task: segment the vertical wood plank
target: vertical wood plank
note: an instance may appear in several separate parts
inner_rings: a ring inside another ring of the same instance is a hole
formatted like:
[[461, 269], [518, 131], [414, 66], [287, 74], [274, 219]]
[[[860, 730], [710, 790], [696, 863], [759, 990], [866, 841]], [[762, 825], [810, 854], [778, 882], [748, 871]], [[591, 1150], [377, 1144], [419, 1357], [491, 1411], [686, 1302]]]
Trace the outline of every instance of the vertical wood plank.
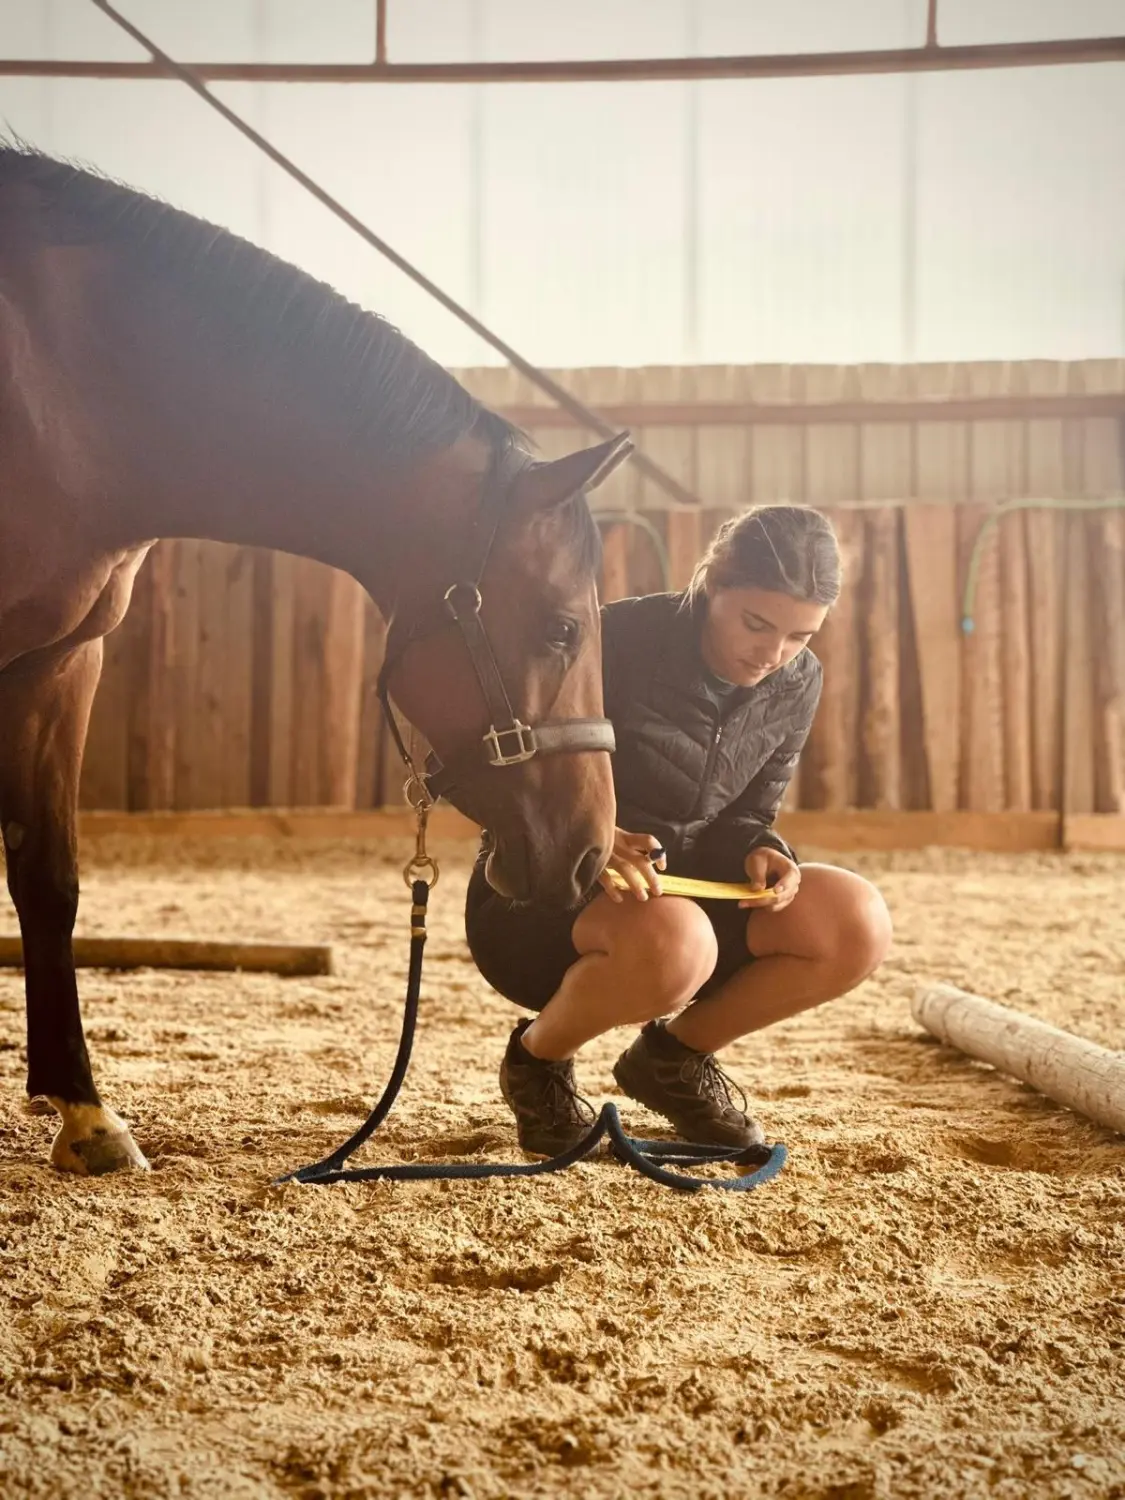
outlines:
[[669, 585], [674, 592], [686, 589], [691, 582], [703, 551], [703, 515], [701, 507], [695, 510], [670, 511], [667, 516], [667, 547], [669, 563]]
[[[658, 572], [651, 555], [651, 541], [632, 525], [610, 526], [606, 518], [616, 513], [631, 514], [638, 509], [641, 479], [630, 460], [624, 460], [589, 497], [590, 508], [600, 519], [603, 559], [598, 587], [598, 597], [603, 604], [617, 598], [626, 598], [638, 590], [640, 573], [651, 581]], [[642, 390], [643, 371], [625, 371], [621, 369], [593, 369], [589, 371], [567, 372], [561, 380], [578, 398], [596, 411], [600, 408], [637, 398]], [[555, 452], [566, 452], [597, 440], [593, 434], [581, 434], [571, 431], [565, 446], [555, 443]], [[643, 445], [643, 433], [632, 432], [638, 447]], [[652, 516], [648, 518], [657, 525], [661, 517]]]
[[[920, 687], [923, 744], [932, 807], [949, 812], [958, 806], [961, 752], [962, 686], [962, 652], [957, 505], [967, 497], [969, 485], [969, 431], [967, 422], [919, 422], [915, 428], [915, 493], [918, 498], [903, 515], [907, 573]], [[917, 396], [935, 401], [966, 396], [969, 385], [967, 368], [954, 363], [921, 364], [913, 373]]]
[[907, 810], [929, 809], [931, 799], [925, 729], [925, 718], [915, 621], [910, 593], [905, 531], [906, 514], [911, 507], [909, 503], [897, 513], [897, 591], [898, 685], [899, 697], [900, 807]]
[[386, 624], [372, 600], [365, 597], [363, 609], [362, 646], [362, 678], [360, 688], [360, 706], [355, 807], [370, 808], [380, 805], [380, 745], [383, 732], [382, 711], [377, 692], [378, 679], [383, 661], [386, 637]]
[[254, 579], [253, 554], [250, 548], [230, 547], [225, 552], [226, 603], [223, 640], [222, 717], [222, 759], [221, 806], [244, 807], [249, 804], [253, 683]]
[[129, 634], [123, 624], [104, 638], [102, 674], [92, 710], [80, 783], [79, 802], [81, 807], [126, 810], [129, 805], [129, 776], [128, 733], [133, 653]]
[[1095, 811], [1125, 814], [1125, 512], [1092, 515], [1086, 527], [1089, 551], [1088, 558], [1092, 579], [1094, 639], [1096, 643], [1095, 704]]
[[[661, 587], [661, 568], [650, 538], [637, 527], [630, 524], [621, 528], [611, 547], [610, 571], [614, 597], [620, 598]], [[637, 398], [642, 390], [643, 371], [617, 368], [604, 368], [569, 372], [563, 382], [594, 411]], [[590, 507], [597, 517], [605, 517], [619, 513], [632, 516], [638, 510], [641, 480], [633, 463], [628, 460], [616, 468], [606, 481], [590, 494]], [[593, 434], [574, 431], [565, 451], [600, 440]], [[662, 525], [662, 515], [657, 514], [647, 517], [659, 532]], [[644, 434], [638, 430], [631, 433], [638, 446], [644, 446]], [[600, 588], [599, 596], [604, 603], [610, 598]], [[605, 520], [601, 524], [603, 539], [608, 534]]]
[[854, 510], [825, 510], [836, 531], [842, 561], [843, 589], [813, 645], [824, 671], [822, 697], [801, 761], [801, 800], [804, 807], [840, 810], [858, 805], [858, 770], [859, 662], [858, 623], [862, 606], [861, 588], [863, 573], [864, 529], [862, 512]]
[[174, 582], [172, 544], [161, 541], [150, 552], [138, 574], [128, 618], [132, 636], [131, 689], [129, 705], [129, 807], [134, 810], [151, 810], [171, 807], [174, 793], [174, 746], [175, 720], [172, 683], [174, 656]]
[[149, 786], [149, 805], [156, 810], [170, 809], [174, 804], [176, 724], [174, 694], [174, 666], [178, 649], [173, 542], [157, 542], [147, 564], [152, 570], [151, 640], [149, 654], [150, 683]]
[[[810, 423], [804, 430], [804, 501], [825, 513], [833, 524], [841, 554], [843, 580], [841, 593], [813, 644], [824, 673], [821, 702], [800, 765], [800, 790], [802, 807], [840, 809], [856, 805], [858, 794], [857, 742], [860, 692], [857, 591], [861, 587], [863, 570], [863, 519], [860, 511], [832, 508], [840, 502], [853, 502], [860, 498], [859, 428], [848, 423]], [[845, 367], [809, 366], [803, 370], [805, 397], [811, 401], [855, 400], [859, 390], [854, 372]]]
[[355, 806], [363, 673], [364, 592], [356, 581], [341, 571], [329, 569], [325, 584], [324, 658], [320, 710], [321, 749], [319, 753], [320, 777], [318, 789], [318, 803], [342, 807]]
[[[756, 423], [750, 431], [749, 456], [750, 503], [802, 503], [806, 492], [804, 439], [800, 424]], [[744, 399], [762, 403], [777, 403], [803, 400], [805, 393], [803, 368], [782, 365], [761, 365], [748, 368], [743, 385]]]
[[1061, 701], [1061, 669], [1064, 625], [1063, 608], [1065, 555], [1066, 551], [1065, 518], [1056, 511], [1036, 510], [1025, 513], [1028, 576], [1028, 612], [1032, 625], [1033, 649], [1030, 660], [1031, 799], [1033, 810], [1056, 810], [1060, 807]]
[[[1025, 529], [1018, 514], [999, 523], [996, 545], [999, 662], [987, 656], [984, 668], [996, 690], [995, 715], [985, 729], [985, 704], [976, 705], [978, 727], [991, 738], [995, 733], [1002, 748], [1003, 807], [1027, 811], [1031, 804], [1031, 684], [1029, 660]], [[1028, 494], [1028, 431], [1023, 420], [973, 423], [971, 482], [974, 496], [993, 504]], [[970, 391], [984, 395], [1025, 395], [1026, 373], [1022, 364], [988, 363], [972, 367]]]
[[[676, 591], [685, 589], [691, 580], [702, 551], [703, 515], [701, 507], [691, 510], [668, 509], [664, 519], [669, 569], [669, 587]], [[643, 436], [647, 453], [692, 493], [699, 493], [698, 432], [697, 427], [684, 427], [673, 430], [646, 429]], [[671, 402], [694, 400], [698, 395], [697, 372], [691, 368], [645, 370], [647, 399]], [[644, 492], [647, 497], [653, 487], [648, 486]]]
[[1001, 593], [1003, 714], [1006, 806], [1011, 810], [1028, 811], [1033, 806], [1031, 726], [1032, 701], [1029, 640], [1031, 625], [1029, 612], [1028, 563], [1024, 513], [1014, 512], [1004, 517], [999, 524]]
[[[1063, 706], [1062, 699], [1063, 642], [1065, 631], [1063, 604], [1066, 551], [1065, 517], [1049, 510], [1030, 510], [1024, 515], [1028, 563], [1028, 608], [1034, 631], [1030, 667], [1030, 717], [1032, 805], [1035, 810], [1056, 810], [1060, 807]], [[1062, 420], [1035, 418], [1025, 423], [1028, 495], [1040, 499], [1062, 499], [1067, 493], [1067, 444]], [[1029, 395], [1055, 395], [1066, 391], [1066, 366], [1054, 361], [1030, 361], [1024, 368]]]
[[[1087, 541], [1085, 562], [1088, 581], [1086, 632], [1089, 638], [1091, 677], [1090, 685], [1092, 728], [1090, 747], [1093, 809], [1105, 812], [1120, 812], [1122, 788], [1121, 659], [1125, 652], [1125, 622], [1122, 617], [1119, 513], [1093, 512], [1071, 518], [1083, 528]], [[1085, 419], [1081, 424], [1081, 492], [1088, 497], [1118, 496], [1125, 492], [1125, 426], [1120, 417]], [[1071, 386], [1092, 395], [1125, 391], [1125, 360], [1090, 360], [1071, 368]], [[1069, 738], [1068, 757], [1081, 755], [1080, 724]], [[1077, 683], [1075, 693], [1085, 696]]]
[[[753, 429], [749, 425], [705, 426], [696, 428], [696, 490], [704, 504], [699, 529], [699, 554], [700, 560], [724, 521], [757, 503], [753, 487], [752, 458]], [[748, 368], [728, 365], [699, 367], [694, 373], [698, 400], [735, 401], [754, 399], [753, 372]]]
[[[810, 421], [800, 429], [804, 447], [802, 470], [804, 478], [802, 499], [817, 508], [860, 498], [861, 471], [859, 429], [850, 423]], [[811, 402], [837, 402], [856, 401], [860, 396], [859, 379], [852, 369], [842, 366], [801, 366], [801, 384], [805, 399]]]
[[[644, 370], [615, 368], [576, 372], [574, 379], [574, 392], [596, 409], [606, 405], [626, 403], [643, 397]], [[618, 510], [629, 511], [641, 508], [641, 476], [632, 461], [628, 460], [618, 466], [608, 478], [591, 496], [591, 507], [597, 512]], [[573, 430], [566, 451], [601, 440], [594, 434]], [[638, 430], [630, 433], [638, 447], [644, 443], [644, 433]]]
[[[701, 543], [704, 548], [716, 529], [718, 518], [742, 511], [755, 502], [751, 457], [752, 431], [748, 426], [732, 425], [703, 425], [696, 428], [696, 490], [704, 504]], [[700, 401], [729, 402], [754, 399], [751, 371], [741, 366], [699, 366], [694, 373], [696, 399]]]
[[603, 534], [602, 574], [599, 595], [602, 602], [607, 603], [629, 596], [629, 528], [627, 524], [618, 522], [607, 527]]
[[151, 696], [152, 679], [149, 653], [152, 635], [153, 592], [150, 554], [138, 571], [126, 620], [118, 630], [126, 635], [128, 655], [127, 669], [128, 689], [126, 708], [126, 769], [127, 805], [130, 811], [151, 811], [149, 780], [150, 734], [153, 727]]
[[198, 711], [199, 614], [200, 604], [200, 559], [204, 544], [194, 539], [179, 539], [174, 545], [173, 575], [176, 618], [176, 650], [172, 673], [172, 691], [176, 724], [174, 748], [175, 777], [174, 807], [179, 811], [205, 805], [197, 794], [197, 752], [200, 736], [200, 719]]
[[951, 811], [957, 808], [960, 750], [961, 686], [961, 643], [957, 556], [957, 511], [952, 499], [946, 504], [915, 503], [907, 507], [903, 517], [906, 564], [905, 580], [914, 627], [915, 649], [919, 669], [923, 738], [930, 804], [934, 811]]
[[962, 699], [960, 803], [964, 809], [991, 812], [1003, 810], [1005, 801], [1003, 723], [1000, 691], [1001, 649], [999, 548], [995, 526], [988, 530], [977, 548], [984, 524], [991, 513], [991, 507], [970, 504], [959, 508], [958, 519], [960, 565], [958, 586], [963, 590], [971, 556], [976, 548], [978, 563], [972, 613], [972, 630], [962, 638]]
[[192, 806], [215, 809], [225, 806], [225, 748], [227, 699], [226, 689], [228, 566], [233, 549], [224, 544], [202, 542], [199, 553], [199, 600], [197, 624], [198, 653], [197, 672], [197, 734], [192, 767], [193, 793]]
[[[1082, 465], [1082, 491], [1086, 496], [1097, 497], [1120, 495], [1125, 488], [1125, 442], [1121, 416], [1084, 418], [1081, 425]], [[1125, 392], [1125, 360], [1099, 359], [1085, 361], [1071, 366], [1069, 389], [1089, 394], [1113, 394]]]
[[1091, 627], [1090, 580], [1087, 554], [1086, 519], [1081, 513], [1067, 516], [1066, 638], [1065, 643], [1063, 802], [1061, 807], [1065, 815], [1089, 813], [1096, 810], [1094, 756], [1094, 646]]
[[[691, 426], [666, 427], [646, 426], [638, 431], [639, 444], [649, 456], [688, 489], [694, 491], [696, 484], [696, 429]], [[652, 366], [641, 369], [638, 374], [643, 399], [651, 402], [672, 403], [694, 399], [696, 392], [695, 372], [691, 368]], [[642, 477], [640, 482], [639, 507], [645, 511], [665, 511], [668, 507], [668, 497], [653, 482]]]
[[[750, 431], [750, 480], [754, 504], [802, 504], [805, 498], [806, 486], [804, 437], [800, 424], [756, 423]], [[762, 365], [747, 369], [744, 390], [750, 401], [766, 403], [802, 401], [805, 396], [805, 371], [802, 366]], [[781, 805], [783, 811], [795, 810], [801, 805], [801, 766], [787, 786]]]
[[[568, 425], [538, 427], [532, 422], [528, 427], [528, 435], [533, 444], [536, 456], [543, 460], [556, 458], [600, 440], [593, 434]], [[513, 404], [555, 410], [555, 404], [545, 392], [514, 370], [506, 370], [497, 376], [497, 388], [505, 390]], [[565, 387], [572, 388], [576, 372], [563, 370], [553, 370], [548, 372]], [[607, 493], [612, 480], [605, 485]]]
[[322, 744], [320, 717], [324, 669], [324, 638], [326, 603], [326, 570], [322, 564], [303, 558], [297, 558], [294, 571], [291, 743], [292, 747], [291, 789], [294, 806], [314, 806], [318, 803], [321, 781], [320, 753]]
[[894, 809], [901, 806], [901, 786], [899, 664], [899, 576], [898, 511], [890, 508], [873, 511], [866, 516], [866, 545], [868, 562], [862, 630], [867, 660], [867, 686], [862, 715], [862, 763], [867, 781], [860, 786], [868, 806]]
[[[899, 579], [898, 510], [889, 508], [866, 513], [867, 563], [860, 630], [866, 675], [862, 684], [860, 790], [861, 805], [896, 809], [902, 805], [901, 702], [899, 679]], [[862, 423], [859, 432], [861, 477], [864, 499], [902, 502], [913, 493], [915, 478], [914, 432], [909, 423]], [[858, 369], [859, 391], [864, 399], [883, 400], [909, 396], [913, 393], [912, 370], [884, 365], [864, 365]]]
[[123, 733], [125, 807], [131, 811], [147, 807], [149, 736], [150, 682], [149, 646], [151, 631], [152, 581], [143, 563], [134, 581], [134, 589], [126, 616], [107, 639], [107, 646], [112, 640], [114, 665], [120, 674], [119, 689], [124, 717]]
[[249, 743], [249, 805], [257, 807], [270, 805], [270, 737], [273, 689], [274, 573], [275, 554], [267, 549], [253, 549], [251, 564], [251, 590], [252, 594], [250, 726]]
[[298, 559], [291, 554], [274, 553], [271, 572], [272, 598], [272, 617], [270, 647], [269, 746], [269, 805], [284, 807], [295, 806], [293, 775], [295, 611]]
[[[1064, 516], [1063, 644], [1061, 649], [1062, 767], [1061, 807], [1064, 815], [1093, 812], [1095, 802], [1093, 728], [1094, 665], [1091, 632], [1089, 573], [1086, 551], [1086, 516], [1076, 512]], [[1079, 417], [1062, 421], [1063, 494], [1070, 499], [1085, 496], [1088, 424]], [[1082, 363], [1072, 362], [1063, 366], [1066, 392], [1079, 395], [1085, 391], [1085, 371]]]
[[[1007, 803], [1005, 729], [1007, 717], [1004, 700], [1000, 548], [996, 526], [991, 526], [980, 547], [973, 630], [965, 637], [963, 655], [965, 694], [962, 776], [963, 806], [972, 810], [1001, 811]], [[997, 502], [1022, 492], [1023, 431], [1021, 423], [989, 420], [970, 423], [970, 492], [977, 503], [962, 510], [962, 561], [966, 569], [978, 535]], [[969, 365], [969, 389], [975, 395], [1011, 394], [1012, 368], [1001, 361]]]

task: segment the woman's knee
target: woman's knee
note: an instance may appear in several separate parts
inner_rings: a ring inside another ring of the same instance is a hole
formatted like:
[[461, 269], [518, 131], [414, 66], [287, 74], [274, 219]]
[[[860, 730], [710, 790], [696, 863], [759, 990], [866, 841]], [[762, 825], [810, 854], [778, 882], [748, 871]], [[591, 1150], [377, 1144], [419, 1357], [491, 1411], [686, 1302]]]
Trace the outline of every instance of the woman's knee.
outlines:
[[634, 959], [644, 971], [652, 993], [661, 997], [664, 1010], [690, 999], [706, 981], [714, 970], [718, 954], [715, 932], [702, 909], [691, 900], [662, 897], [650, 905], [650, 920], [637, 935]]
[[845, 940], [858, 976], [857, 982], [868, 977], [882, 964], [890, 949], [893, 938], [893, 925], [890, 913], [882, 893], [872, 883], [862, 880], [863, 889], [858, 894], [850, 922], [845, 926]]
[[702, 908], [690, 900], [667, 896], [644, 903], [628, 899], [621, 903], [597, 902], [579, 920], [585, 931], [576, 924], [575, 939], [580, 951], [597, 949], [622, 962], [629, 972], [628, 983], [641, 986], [654, 1001], [653, 1014], [658, 1014], [690, 998], [710, 976], [717, 959], [717, 943], [714, 931]]
[[778, 931], [772, 939], [765, 920], [755, 934], [755, 924], [751, 924], [751, 947], [758, 952], [757, 934], [766, 939], [772, 952], [786, 951], [832, 964], [840, 970], [842, 981], [850, 988], [866, 979], [885, 959], [893, 937], [892, 919], [879, 888], [856, 873], [830, 866], [814, 865], [803, 867], [800, 892], [792, 906], [778, 916], [779, 924], [790, 918], [787, 931]]
[[825, 888], [818, 906], [823, 910], [826, 951], [823, 956], [834, 960], [846, 973], [850, 984], [857, 984], [874, 972], [884, 960], [889, 950], [893, 934], [891, 917], [881, 892], [870, 882], [853, 872], [823, 867], [832, 878], [823, 880]]

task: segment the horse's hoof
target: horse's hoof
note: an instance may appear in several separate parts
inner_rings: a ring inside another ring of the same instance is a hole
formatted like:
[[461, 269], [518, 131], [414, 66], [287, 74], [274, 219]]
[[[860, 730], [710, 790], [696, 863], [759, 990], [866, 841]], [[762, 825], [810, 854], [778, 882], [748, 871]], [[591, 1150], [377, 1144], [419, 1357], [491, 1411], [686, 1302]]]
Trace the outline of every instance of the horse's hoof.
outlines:
[[31, 1116], [40, 1116], [53, 1114], [54, 1108], [49, 1099], [43, 1095], [36, 1095], [27, 1098], [25, 1105], [25, 1112]]
[[59, 1170], [89, 1176], [125, 1171], [149, 1171], [149, 1164], [137, 1146], [124, 1122], [110, 1110], [100, 1106], [67, 1104], [52, 1099], [54, 1107], [62, 1117], [62, 1123], [52, 1145], [51, 1162]]

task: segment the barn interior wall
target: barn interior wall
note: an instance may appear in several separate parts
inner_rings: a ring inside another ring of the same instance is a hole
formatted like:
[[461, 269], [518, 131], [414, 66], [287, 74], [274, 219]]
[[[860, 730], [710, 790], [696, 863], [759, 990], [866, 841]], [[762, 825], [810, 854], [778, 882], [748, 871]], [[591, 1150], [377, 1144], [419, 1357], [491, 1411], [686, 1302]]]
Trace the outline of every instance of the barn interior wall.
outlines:
[[[978, 533], [999, 504], [1017, 498], [1071, 503], [1124, 495], [1125, 360], [1006, 365], [696, 367], [557, 372], [586, 401], [664, 411], [664, 425], [637, 425], [636, 434], [647, 450], [704, 500], [699, 512], [667, 512], [663, 495], [627, 465], [596, 493], [605, 544], [602, 597], [683, 585], [719, 521], [749, 504], [783, 500], [818, 505], [833, 518], [845, 558], [848, 587], [814, 646], [826, 666], [823, 704], [787, 805], [793, 808], [1125, 812], [1125, 510], [1016, 510], [985, 530], [979, 549], [972, 633], [962, 631], [965, 579]], [[373, 693], [384, 645], [382, 623], [357, 583], [314, 562], [262, 551], [185, 541], [160, 544], [140, 575], [134, 609], [107, 642], [106, 670], [94, 713], [82, 787], [84, 807], [111, 809], [393, 805], [401, 799], [401, 774]], [[1110, 399], [1109, 414], [888, 421], [887, 402], [1015, 395], [1022, 400], [1084, 394]], [[559, 423], [538, 393], [510, 371], [482, 368], [461, 375], [491, 405], [545, 419], [529, 433], [546, 455], [580, 445], [581, 435]], [[775, 421], [668, 424], [677, 402], [706, 403], [713, 418], [736, 403], [836, 402], [873, 403], [873, 420]]]

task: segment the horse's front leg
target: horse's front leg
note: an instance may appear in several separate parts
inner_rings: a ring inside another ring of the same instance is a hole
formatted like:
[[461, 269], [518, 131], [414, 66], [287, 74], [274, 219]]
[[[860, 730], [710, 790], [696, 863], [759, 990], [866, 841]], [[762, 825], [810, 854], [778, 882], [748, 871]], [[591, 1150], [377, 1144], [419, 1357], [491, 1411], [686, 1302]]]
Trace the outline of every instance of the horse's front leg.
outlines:
[[28, 1096], [46, 1098], [62, 1119], [50, 1156], [56, 1168], [86, 1175], [148, 1167], [122, 1119], [104, 1106], [94, 1085], [82, 1027], [72, 947], [72, 935], [78, 904], [76, 824], [79, 774], [93, 697], [101, 670], [102, 642], [96, 639], [63, 652], [35, 653], [0, 673], [0, 818], [10, 891], [17, 910], [22, 937], [26, 988], [28, 1049]]

